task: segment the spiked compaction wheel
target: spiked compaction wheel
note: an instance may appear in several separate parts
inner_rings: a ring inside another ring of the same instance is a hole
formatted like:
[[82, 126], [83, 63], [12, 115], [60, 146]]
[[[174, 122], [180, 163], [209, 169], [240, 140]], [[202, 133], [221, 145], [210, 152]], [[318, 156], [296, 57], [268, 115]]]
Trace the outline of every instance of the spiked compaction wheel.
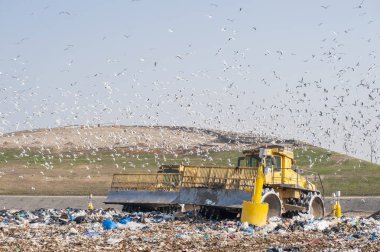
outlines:
[[273, 217], [275, 216], [280, 217], [282, 213], [282, 202], [279, 197], [278, 193], [277, 193], [272, 189], [270, 190], [264, 191], [262, 198], [262, 202], [268, 203], [269, 207], [268, 216], [268, 218]]
[[324, 217], [325, 212], [324, 208], [324, 204], [322, 199], [320, 196], [320, 195], [314, 193], [310, 195], [310, 199], [307, 206], [308, 212], [310, 214], [315, 218], [320, 218]]

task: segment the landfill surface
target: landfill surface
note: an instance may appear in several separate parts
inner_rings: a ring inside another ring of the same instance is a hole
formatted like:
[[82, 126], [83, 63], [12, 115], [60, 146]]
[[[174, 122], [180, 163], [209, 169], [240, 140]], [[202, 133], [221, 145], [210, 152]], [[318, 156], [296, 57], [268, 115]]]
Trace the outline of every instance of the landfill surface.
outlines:
[[17, 210], [0, 210], [0, 251], [273, 251], [380, 251], [379, 235], [380, 231], [380, 222], [377, 214], [370, 217], [351, 217], [314, 219], [309, 215], [301, 214], [292, 218], [271, 218], [265, 227], [257, 227], [235, 220], [212, 220], [198, 216], [191, 212], [181, 213], [141, 212], [130, 213], [113, 209], [81, 210], [69, 209], [38, 209], [33, 211]]

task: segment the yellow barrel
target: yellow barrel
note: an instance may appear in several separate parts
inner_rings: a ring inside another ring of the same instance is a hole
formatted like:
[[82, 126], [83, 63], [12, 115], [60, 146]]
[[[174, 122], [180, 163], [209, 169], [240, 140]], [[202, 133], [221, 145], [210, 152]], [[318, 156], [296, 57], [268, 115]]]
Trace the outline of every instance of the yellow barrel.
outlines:
[[243, 204], [241, 219], [241, 222], [246, 222], [253, 225], [258, 226], [262, 226], [266, 225], [267, 215], [268, 214], [269, 206], [267, 203], [256, 203], [254, 202], [244, 201]]
[[338, 200], [336, 204], [336, 209], [335, 216], [339, 218], [342, 217], [341, 208], [340, 203]]

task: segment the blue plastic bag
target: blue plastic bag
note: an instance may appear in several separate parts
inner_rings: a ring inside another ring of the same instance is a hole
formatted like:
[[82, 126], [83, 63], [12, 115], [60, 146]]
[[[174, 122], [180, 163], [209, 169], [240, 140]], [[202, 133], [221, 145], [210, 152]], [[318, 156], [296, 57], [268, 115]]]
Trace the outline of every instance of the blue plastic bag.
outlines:
[[102, 225], [105, 230], [117, 229], [117, 227], [114, 221], [110, 220], [103, 220]]
[[132, 221], [132, 220], [129, 216], [128, 218], [124, 218], [119, 221], [119, 223], [124, 224], [126, 224]]

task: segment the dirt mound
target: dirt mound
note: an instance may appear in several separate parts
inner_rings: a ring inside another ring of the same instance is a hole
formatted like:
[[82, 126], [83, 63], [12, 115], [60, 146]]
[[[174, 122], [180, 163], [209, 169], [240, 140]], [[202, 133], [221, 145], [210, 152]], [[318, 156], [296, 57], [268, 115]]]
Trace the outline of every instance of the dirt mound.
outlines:
[[72, 150], [120, 149], [137, 150], [165, 150], [173, 152], [200, 148], [221, 150], [234, 149], [243, 144], [253, 144], [264, 141], [256, 136], [225, 132], [202, 129], [181, 127], [170, 127], [122, 126], [96, 126], [92, 127], [84, 126], [79, 126], [75, 127], [70, 127], [46, 129], [41, 129], [30, 131], [22, 131], [0, 135], [0, 148], [41, 149], [47, 149], [60, 152]]

